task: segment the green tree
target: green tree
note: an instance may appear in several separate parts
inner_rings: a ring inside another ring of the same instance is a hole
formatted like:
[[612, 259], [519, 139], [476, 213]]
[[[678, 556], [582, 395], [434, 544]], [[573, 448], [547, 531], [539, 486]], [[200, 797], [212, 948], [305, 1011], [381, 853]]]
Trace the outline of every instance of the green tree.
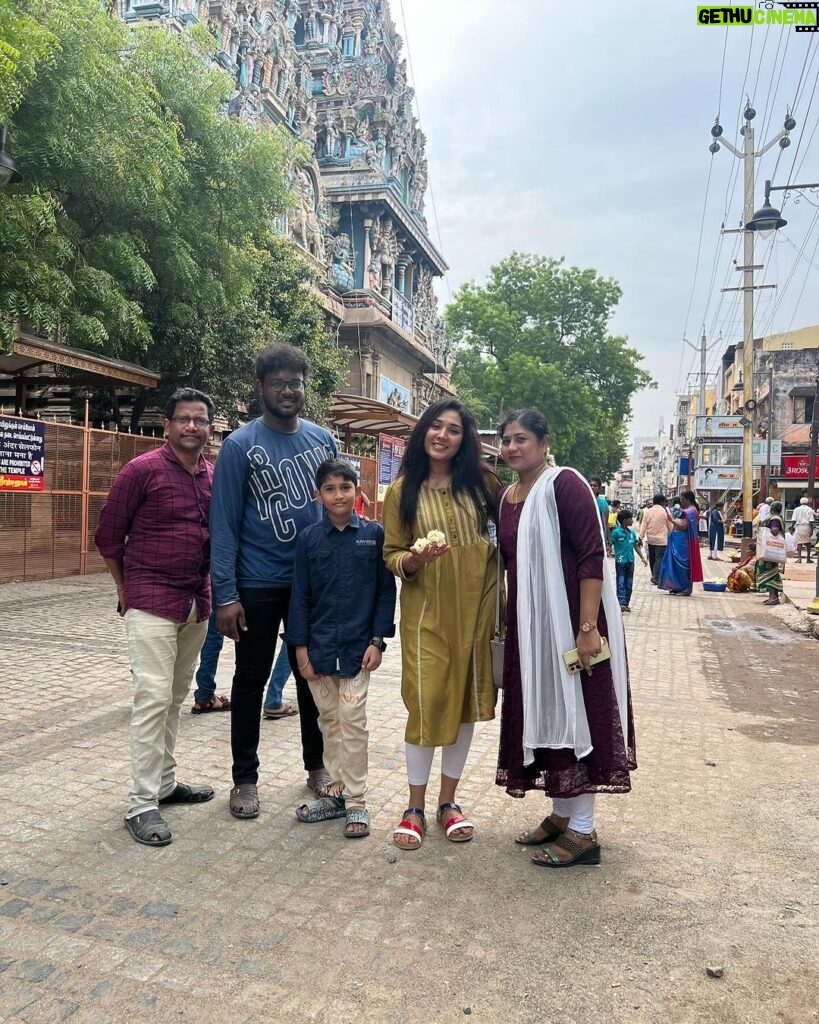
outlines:
[[618, 469], [625, 452], [626, 432], [634, 393], [654, 383], [640, 365], [642, 354], [628, 346], [626, 338], [608, 333], [608, 324], [622, 293], [616, 281], [599, 276], [595, 270], [564, 266], [564, 260], [514, 252], [490, 270], [489, 280], [483, 287], [470, 282], [462, 287], [446, 311], [447, 326], [458, 342], [452, 378], [460, 397], [473, 406], [480, 422], [496, 424], [506, 410], [522, 407], [537, 408], [545, 414], [551, 427], [553, 451], [558, 462], [577, 467], [581, 472], [607, 475]]
[[[177, 34], [151, 25], [131, 32], [93, 0], [21, 0], [1, 24], [12, 42], [23, 40], [31, 26], [38, 28], [37, 43], [4, 69], [0, 52], [0, 83], [7, 82], [14, 154], [24, 173], [25, 183], [0, 192], [0, 342], [11, 343], [14, 321], [24, 322], [30, 330], [100, 354], [141, 362], [163, 372], [164, 390], [187, 381], [214, 392], [222, 412], [233, 420], [246, 395], [256, 349], [275, 335], [299, 340], [312, 352], [317, 368], [311, 400], [320, 411], [340, 378], [336, 348], [323, 338], [321, 309], [307, 289], [311, 271], [271, 229], [291, 199], [286, 184], [286, 170], [307, 155], [282, 130], [268, 125], [253, 126], [226, 113], [234, 82], [208, 63], [216, 43], [204, 29]], [[148, 401], [162, 401], [163, 394], [137, 394], [130, 423], [135, 430]]]

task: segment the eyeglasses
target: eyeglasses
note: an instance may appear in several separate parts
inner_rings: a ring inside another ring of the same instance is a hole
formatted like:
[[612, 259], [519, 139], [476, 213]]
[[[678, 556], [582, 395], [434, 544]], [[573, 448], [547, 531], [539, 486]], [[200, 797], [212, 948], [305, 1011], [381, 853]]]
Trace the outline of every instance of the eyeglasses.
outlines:
[[275, 392], [281, 392], [286, 388], [293, 392], [298, 392], [304, 390], [305, 382], [303, 379], [291, 379], [287, 380], [277, 379], [273, 379], [265, 381], [265, 385]]
[[209, 419], [203, 417], [187, 416], [172, 416], [169, 420], [181, 426], [185, 426], [192, 422], [197, 428], [205, 428], [210, 426], [210, 422]]

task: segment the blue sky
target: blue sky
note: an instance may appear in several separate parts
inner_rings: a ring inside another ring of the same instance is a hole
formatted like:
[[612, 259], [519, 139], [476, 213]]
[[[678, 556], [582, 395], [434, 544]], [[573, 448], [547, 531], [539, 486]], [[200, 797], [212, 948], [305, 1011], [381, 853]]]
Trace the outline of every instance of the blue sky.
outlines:
[[[431, 184], [437, 209], [442, 250], [452, 269], [439, 293], [444, 303], [464, 280], [483, 281], [491, 265], [515, 249], [554, 256], [618, 279], [625, 292], [612, 327], [645, 355], [645, 364], [660, 386], [635, 397], [632, 433], [653, 433], [661, 416], [669, 423], [677, 390], [684, 388], [698, 357], [682, 345], [683, 334], [693, 341], [703, 332], [724, 338], [708, 359], [712, 367], [724, 346], [742, 337], [740, 292], [720, 296], [719, 287], [741, 283], [732, 266], [738, 235], [719, 236], [720, 223], [736, 228], [743, 208], [740, 164], [724, 147], [711, 161], [710, 129], [719, 108], [727, 138], [741, 146], [738, 129], [746, 92], [756, 108], [757, 146], [777, 133], [799, 90], [791, 148], [771, 150], [757, 165], [757, 206], [762, 204], [764, 179], [776, 170], [775, 181], [819, 181], [819, 33], [796, 33], [791, 26], [701, 27], [696, 24], [696, 2], [555, 3], [548, 0], [390, 0], [398, 32], [407, 37], [422, 128], [427, 134]], [[782, 210], [789, 223], [770, 244], [757, 244], [755, 262], [767, 265], [759, 280], [778, 283], [778, 290], [758, 292], [755, 333], [783, 331], [819, 322], [819, 209], [789, 199]], [[427, 208], [432, 238], [439, 241], [429, 198]], [[705, 213], [698, 273], [697, 254], [704, 204]]]

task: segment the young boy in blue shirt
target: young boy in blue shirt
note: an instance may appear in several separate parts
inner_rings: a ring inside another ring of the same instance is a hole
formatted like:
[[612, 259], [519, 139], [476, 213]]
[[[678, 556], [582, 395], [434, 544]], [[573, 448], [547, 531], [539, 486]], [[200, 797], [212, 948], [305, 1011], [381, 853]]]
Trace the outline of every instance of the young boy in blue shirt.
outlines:
[[626, 612], [630, 612], [630, 601], [632, 592], [636, 550], [644, 564], [647, 564], [642, 551], [642, 543], [632, 529], [633, 518], [631, 510], [622, 510], [617, 515], [617, 525], [611, 532], [611, 539], [615, 560], [617, 595], [621, 609]]
[[396, 579], [383, 563], [383, 530], [379, 523], [362, 520], [354, 511], [358, 478], [352, 466], [344, 460], [330, 459], [319, 465], [315, 475], [316, 497], [325, 508], [325, 520], [301, 531], [296, 542], [293, 582], [285, 641], [296, 648], [297, 667], [309, 685], [319, 712], [319, 724], [324, 742], [324, 764], [332, 779], [324, 796], [295, 810], [298, 820], [308, 823], [345, 817], [344, 835], [349, 838], [365, 837], [370, 831], [370, 817], [366, 808], [368, 744], [366, 698], [370, 674], [381, 665], [385, 636], [395, 636]]

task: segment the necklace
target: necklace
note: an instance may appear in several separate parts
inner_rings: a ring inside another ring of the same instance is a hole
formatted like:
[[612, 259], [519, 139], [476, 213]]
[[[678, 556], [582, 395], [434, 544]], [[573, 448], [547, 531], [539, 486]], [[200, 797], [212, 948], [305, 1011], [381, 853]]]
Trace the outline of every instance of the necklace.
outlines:
[[540, 468], [535, 476], [528, 485], [527, 488], [521, 499], [520, 490], [520, 479], [516, 482], [513, 489], [514, 493], [514, 504], [518, 504], [527, 497], [533, 487], [546, 468], [547, 468], [545, 462]]

